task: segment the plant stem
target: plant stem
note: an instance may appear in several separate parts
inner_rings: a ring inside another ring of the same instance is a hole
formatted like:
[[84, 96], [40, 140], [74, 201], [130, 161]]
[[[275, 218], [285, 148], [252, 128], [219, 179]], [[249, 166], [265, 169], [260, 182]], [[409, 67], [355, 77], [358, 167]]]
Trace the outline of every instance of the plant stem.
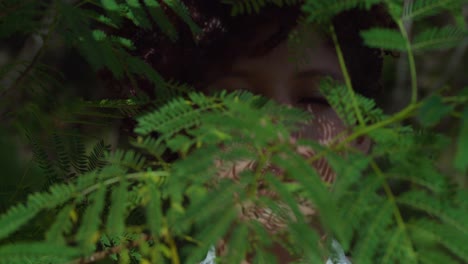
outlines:
[[339, 62], [343, 75], [348, 92], [350, 95], [355, 113], [358, 120], [360, 126], [365, 126], [365, 122], [359, 107], [352, 85], [351, 79], [348, 72], [345, 62], [343, 54], [337, 38], [337, 36], [333, 25], [330, 25], [330, 29], [333, 41]]
[[416, 66], [413, 52], [410, 40], [408, 34], [407, 30], [406, 30], [402, 21], [398, 20], [396, 22], [399, 28], [399, 29], [405, 40], [406, 48], [408, 57], [410, 74], [411, 78], [411, 104], [415, 104], [418, 100], [417, 79]]
[[393, 213], [395, 217], [397, 224], [399, 228], [406, 236], [408, 245], [411, 250], [409, 253], [410, 253], [412, 259], [415, 260], [416, 258], [416, 254], [413, 246], [406, 229], [406, 225], [398, 207], [396, 203], [396, 200], [394, 195], [390, 187], [385, 179], [385, 177], [383, 173], [374, 160], [371, 161], [371, 166], [374, 171], [377, 175], [382, 181], [384, 190], [388, 198], [388, 201], [392, 204], [394, 208]]

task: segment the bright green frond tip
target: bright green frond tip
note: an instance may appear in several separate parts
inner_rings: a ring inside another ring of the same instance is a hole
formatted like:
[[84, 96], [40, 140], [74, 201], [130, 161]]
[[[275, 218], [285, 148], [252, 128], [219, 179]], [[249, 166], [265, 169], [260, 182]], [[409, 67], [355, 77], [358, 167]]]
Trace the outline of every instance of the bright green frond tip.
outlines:
[[117, 2], [114, 0], [101, 0], [102, 6], [106, 9], [112, 11], [117, 11], [119, 10], [119, 6]]
[[400, 32], [396, 30], [389, 29], [383, 28], [372, 28], [372, 29], [360, 32], [362, 37], [363, 37], [365, 45], [374, 48], [381, 48], [390, 50], [405, 51], [406, 49], [406, 42], [404, 38]]

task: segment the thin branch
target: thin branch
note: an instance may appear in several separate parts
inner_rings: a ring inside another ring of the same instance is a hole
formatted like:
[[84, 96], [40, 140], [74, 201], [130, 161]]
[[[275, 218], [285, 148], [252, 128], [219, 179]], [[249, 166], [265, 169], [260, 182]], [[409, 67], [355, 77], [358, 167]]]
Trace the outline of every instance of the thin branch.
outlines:
[[138, 247], [139, 245], [152, 239], [151, 235], [145, 234], [143, 233], [141, 239], [129, 242], [130, 243], [124, 243], [114, 247], [106, 249], [107, 250], [97, 252], [88, 257], [81, 258], [68, 263], [71, 264], [86, 264], [95, 263], [100, 260], [102, 260], [108, 257], [113, 254], [117, 254], [124, 250], [125, 249], [129, 249]]

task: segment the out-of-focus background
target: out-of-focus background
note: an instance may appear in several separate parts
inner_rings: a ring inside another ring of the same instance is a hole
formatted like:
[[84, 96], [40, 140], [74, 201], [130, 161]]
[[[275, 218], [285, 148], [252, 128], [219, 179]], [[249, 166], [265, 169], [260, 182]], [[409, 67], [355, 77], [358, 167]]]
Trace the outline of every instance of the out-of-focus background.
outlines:
[[[0, 213], [10, 206], [24, 199], [26, 194], [44, 189], [55, 179], [50, 179], [43, 173], [44, 165], [33, 160], [33, 152], [59, 159], [48, 147], [53, 148], [55, 143], [49, 139], [55, 135], [61, 138], [77, 138], [84, 143], [85, 153], [89, 151], [100, 139], [104, 139], [104, 144], [112, 148], [126, 144], [128, 136], [122, 132], [125, 126], [122, 121], [124, 114], [90, 105], [84, 112], [79, 102], [86, 101], [97, 101], [108, 98], [126, 98], [131, 93], [123, 87], [114, 87], [99, 78], [97, 73], [77, 51], [65, 44], [66, 40], [63, 32], [55, 31], [55, 22], [56, 12], [53, 8], [53, 1], [37, 1], [32, 10], [26, 10], [24, 14], [15, 14], [19, 28], [24, 26], [25, 30], [11, 34], [2, 23], [3, 19], [16, 11], [6, 9], [0, 10], [0, 164], [1, 171], [0, 196]], [[456, 47], [446, 51], [428, 53], [417, 56], [418, 81], [421, 97], [441, 91], [454, 94], [468, 85], [468, 37]], [[406, 54], [394, 54], [386, 56], [384, 73], [382, 81], [383, 91], [378, 99], [379, 105], [389, 113], [393, 113], [404, 107], [409, 101], [410, 96], [409, 85], [409, 78]], [[432, 17], [427, 23], [438, 25], [455, 24], [468, 18], [468, 5], [464, 10], [464, 17], [455, 18], [448, 13]], [[451, 118], [446, 118], [436, 129], [452, 136], [456, 136], [457, 123]], [[440, 169], [450, 171], [448, 164], [454, 152], [449, 149], [446, 154], [440, 157]], [[461, 184], [468, 185], [467, 180], [461, 175], [448, 171]], [[36, 16], [35, 23], [24, 25], [25, 18], [21, 16]], [[409, 32], [418, 31], [417, 27], [408, 22], [406, 26]], [[17, 1], [19, 7], [28, 0]], [[73, 4], [80, 5], [81, 1], [69, 1]], [[74, 175], [61, 175], [60, 177], [71, 177]]]

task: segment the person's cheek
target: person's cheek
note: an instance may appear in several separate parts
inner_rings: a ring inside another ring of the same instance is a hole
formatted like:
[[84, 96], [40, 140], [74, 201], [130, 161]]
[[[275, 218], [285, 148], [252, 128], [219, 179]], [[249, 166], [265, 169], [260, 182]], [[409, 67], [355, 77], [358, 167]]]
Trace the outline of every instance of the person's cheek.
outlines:
[[[310, 123], [302, 127], [300, 132], [296, 137], [313, 140], [322, 145], [329, 146], [335, 139], [341, 140], [346, 137], [345, 130], [346, 132], [346, 126], [336, 113], [331, 107], [318, 105], [316, 106], [308, 106], [306, 110], [313, 114], [313, 118]], [[333, 182], [336, 177], [336, 175], [328, 163], [325, 158], [320, 158], [312, 164], [318, 173], [325, 182]], [[298, 146], [296, 151], [308, 159], [315, 154], [315, 151], [306, 146]]]
[[343, 132], [347, 129], [344, 123], [332, 108], [327, 106], [310, 106], [307, 110], [314, 116], [310, 124], [305, 129], [304, 134], [304, 138], [312, 139], [323, 145], [328, 145], [332, 143], [340, 134], [344, 136]]

